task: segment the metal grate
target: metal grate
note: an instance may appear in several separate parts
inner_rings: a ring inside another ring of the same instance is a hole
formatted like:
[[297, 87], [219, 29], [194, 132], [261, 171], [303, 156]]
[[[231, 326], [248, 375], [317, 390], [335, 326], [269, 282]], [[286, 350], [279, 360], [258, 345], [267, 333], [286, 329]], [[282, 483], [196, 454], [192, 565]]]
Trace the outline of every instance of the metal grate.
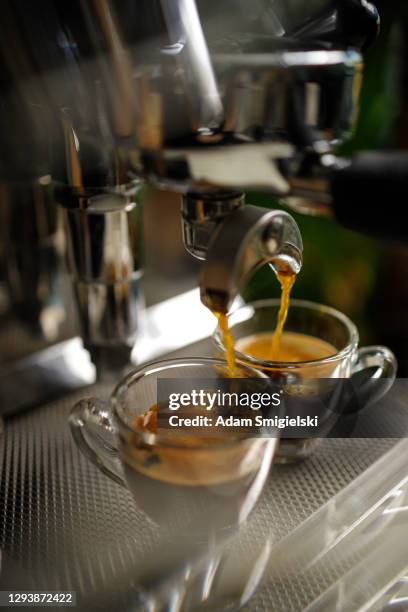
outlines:
[[[133, 567], [160, 542], [160, 534], [137, 509], [129, 493], [103, 475], [80, 454], [73, 443], [67, 423], [67, 416], [73, 404], [84, 395], [107, 396], [108, 388], [97, 385], [8, 421], [1, 442], [0, 462], [1, 478], [0, 489], [2, 513], [0, 531], [0, 547], [21, 563], [44, 589], [77, 589], [79, 600], [87, 610], [100, 606], [104, 609], [126, 610], [131, 600], [130, 582]], [[245, 531], [240, 545], [263, 541], [272, 530], [275, 540], [281, 539], [326, 501], [364, 470], [395, 442], [390, 439], [363, 439], [341, 440], [325, 440], [308, 461], [294, 466], [275, 466], [263, 498], [253, 516], [250, 529]], [[301, 609], [301, 602], [287, 584], [281, 586], [291, 592], [279, 592], [279, 587], [263, 590], [251, 600], [247, 610], [287, 610], [289, 600], [291, 610]]]

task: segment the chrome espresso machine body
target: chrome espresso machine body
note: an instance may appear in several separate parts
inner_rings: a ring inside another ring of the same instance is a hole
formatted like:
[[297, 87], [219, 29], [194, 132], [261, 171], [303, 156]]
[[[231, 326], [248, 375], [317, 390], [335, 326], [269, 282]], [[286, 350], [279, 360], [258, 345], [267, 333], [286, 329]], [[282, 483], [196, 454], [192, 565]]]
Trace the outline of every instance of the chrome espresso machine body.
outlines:
[[228, 0], [216, 3], [190, 0], [110, 0], [76, 1], [39, 0], [32, 4], [17, 0], [3, 2], [0, 29], [0, 124], [1, 156], [0, 167], [1, 265], [11, 301], [21, 304], [21, 317], [30, 315], [52, 334], [55, 311], [64, 312], [53, 271], [63, 256], [67, 258], [85, 345], [100, 372], [126, 366], [142, 320], [139, 194], [143, 181], [182, 193], [181, 218], [186, 249], [203, 262], [200, 281], [202, 301], [213, 309], [226, 312], [251, 272], [264, 263], [300, 270], [303, 247], [298, 226], [287, 212], [245, 205], [243, 191], [256, 188], [269, 191], [295, 209], [314, 214], [334, 214], [345, 223], [375, 233], [376, 220], [361, 228], [352, 197], [365, 177], [373, 175], [378, 182], [372, 196], [389, 187], [389, 174], [406, 181], [399, 158], [393, 164], [374, 156], [348, 160], [337, 158], [335, 149], [351, 132], [356, 118], [363, 67], [361, 52], [377, 35], [379, 20], [375, 7], [365, 0], [325, 1]]

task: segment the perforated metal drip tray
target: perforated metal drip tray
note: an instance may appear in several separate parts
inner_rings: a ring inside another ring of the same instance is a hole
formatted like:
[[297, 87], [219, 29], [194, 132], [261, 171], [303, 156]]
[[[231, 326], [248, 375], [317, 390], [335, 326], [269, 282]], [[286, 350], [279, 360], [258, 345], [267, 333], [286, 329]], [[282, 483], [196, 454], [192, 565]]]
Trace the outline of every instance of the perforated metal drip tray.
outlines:
[[[128, 492], [103, 475], [79, 453], [71, 437], [67, 422], [67, 418], [73, 404], [84, 395], [107, 397], [110, 387], [95, 385], [8, 421], [1, 439], [1, 506], [0, 548], [19, 563], [25, 576], [29, 576], [35, 588], [73, 590], [77, 592], [78, 609], [128, 610], [137, 609], [134, 579], [145, 559], [154, 554], [160, 555], [163, 545], [163, 535], [137, 508]], [[325, 439], [310, 459], [298, 465], [274, 467], [265, 492], [242, 535], [239, 544], [239, 555], [270, 538], [277, 543], [334, 495], [365, 470], [395, 444], [397, 439]], [[261, 596], [254, 595], [247, 605], [248, 610], [282, 610], [275, 592], [274, 608], [264, 588]], [[292, 601], [291, 610], [302, 610], [302, 604], [295, 591], [282, 597], [282, 602]]]

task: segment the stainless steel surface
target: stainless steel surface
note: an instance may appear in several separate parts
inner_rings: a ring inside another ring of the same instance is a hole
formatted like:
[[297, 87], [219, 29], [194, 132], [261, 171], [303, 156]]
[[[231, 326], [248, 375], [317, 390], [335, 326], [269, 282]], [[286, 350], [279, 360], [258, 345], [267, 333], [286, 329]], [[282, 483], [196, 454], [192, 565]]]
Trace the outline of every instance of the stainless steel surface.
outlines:
[[[366, 612], [373, 609], [386, 610], [385, 606], [392, 598], [392, 589], [398, 593], [399, 581], [407, 572], [408, 562], [405, 540], [407, 515], [406, 510], [407, 484], [407, 460], [408, 440], [400, 441], [378, 461], [330, 500], [307, 520], [271, 550], [264, 579], [264, 606], [270, 608], [304, 610], [308, 612], [331, 612], [335, 610]], [[402, 597], [399, 602], [401, 611], [406, 608], [406, 601]], [[255, 595], [255, 600], [260, 607], [261, 599]], [[295, 603], [291, 597], [295, 592], [297, 596]]]
[[182, 197], [182, 205], [181, 209], [182, 223], [183, 239], [185, 247], [189, 253], [198, 259], [205, 260], [208, 246], [217, 227], [235, 210], [244, 205], [245, 196], [242, 192], [214, 191], [214, 193], [199, 193], [189, 192]]
[[[169, 349], [174, 345], [187, 344], [190, 340], [189, 336], [184, 334], [184, 329], [192, 334], [191, 339], [195, 339], [195, 329], [193, 325], [185, 325], [183, 329], [182, 340], [178, 343], [176, 330], [169, 325], [163, 330], [164, 325], [157, 320], [158, 315], [167, 317], [159, 305], [172, 297], [181, 295], [197, 286], [198, 263], [185, 252], [182, 242], [179, 213], [179, 198], [176, 194], [147, 190], [141, 207], [143, 227], [143, 264], [144, 272], [140, 281], [148, 308], [153, 304], [157, 305], [154, 325], [147, 324], [151, 332], [150, 341], [146, 341], [147, 331], [143, 325], [143, 333], [138, 336], [136, 353], [143, 347], [143, 352], [147, 353], [146, 360], [152, 349], [161, 351], [161, 335], [165, 332], [163, 340], [166, 344], [172, 334]], [[42, 333], [28, 324], [16, 311], [8, 298], [4, 284], [0, 280], [0, 367], [8, 366], [50, 346], [50, 335], [46, 339]], [[59, 327], [57, 336], [52, 338], [52, 345], [80, 335], [80, 329], [75, 306], [72, 285], [67, 273], [64, 268], [61, 272], [61, 285], [57, 287], [60, 293], [61, 306], [64, 310], [65, 318]], [[200, 304], [200, 298], [197, 290], [197, 299], [189, 300], [189, 308], [193, 314], [186, 320], [195, 321], [196, 317], [212, 318]], [[54, 310], [50, 309], [47, 326], [54, 329]], [[177, 308], [172, 307], [168, 316], [177, 317]], [[211, 327], [201, 337], [212, 333]]]
[[[294, 195], [306, 210], [327, 198], [328, 178], [336, 146], [353, 130], [362, 70], [361, 48], [376, 34], [378, 15], [370, 3], [355, 3], [352, 9], [326, 1], [311, 3], [307, 10], [295, 1], [288, 11], [285, 1], [259, 0], [253, 8], [238, 0], [209, 7], [207, 2], [155, 0], [117, 3], [110, 0], [96, 2], [40, 0], [33, 11], [21, 0], [5, 1], [0, 26], [0, 126], [0, 148], [4, 153], [0, 167], [3, 196], [17, 183], [24, 202], [33, 182], [46, 187], [44, 176], [55, 189], [56, 198], [66, 209], [70, 266], [85, 344], [100, 372], [125, 366], [139, 328], [140, 264], [135, 255], [136, 238], [126, 188], [139, 176], [154, 184], [180, 191], [214, 192], [214, 188], [265, 187], [278, 196]], [[225, 310], [247, 274], [262, 261], [277, 260], [272, 237], [266, 242], [253, 238], [253, 213], [242, 214], [243, 236], [236, 227], [236, 214], [224, 236], [234, 235], [234, 251], [242, 237], [245, 257], [220, 252], [215, 240], [211, 258], [214, 263], [220, 254], [228, 258], [221, 267], [230, 267], [235, 278], [226, 280], [227, 292], [217, 298], [219, 308]], [[213, 210], [208, 219], [184, 219], [187, 248], [201, 257], [215, 229]], [[211, 302], [219, 288], [210, 264], [202, 276], [204, 300]], [[13, 267], [13, 247], [6, 249], [7, 268]], [[54, 306], [53, 317], [48, 317], [48, 328], [59, 325]], [[125, 198], [123, 211], [113, 211], [121, 197]], [[235, 15], [226, 21], [224, 10]], [[25, 289], [35, 289], [25, 280]]]
[[179, 55], [180, 67], [183, 72], [183, 78], [184, 86], [190, 88], [190, 95], [193, 103], [191, 108], [193, 109], [192, 122], [198, 131], [216, 128], [222, 120], [223, 114], [223, 107], [220, 93], [203, 29], [197, 4], [189, 0], [180, 0], [176, 2], [169, 0], [165, 0], [160, 3], [169, 38], [168, 45], [162, 49], [163, 55]]
[[252, 273], [262, 265], [269, 263], [278, 271], [289, 271], [296, 274], [301, 270], [303, 245], [297, 224], [288, 213], [277, 210], [269, 210], [254, 206], [243, 206], [229, 214], [227, 218], [217, 229], [213, 238], [208, 247], [206, 259], [201, 268], [200, 284], [201, 298], [204, 304], [215, 311], [226, 313]]
[[142, 274], [141, 261], [141, 223], [136, 198], [140, 185], [136, 183], [125, 188], [112, 188], [106, 192], [96, 190], [91, 193], [78, 190], [78, 194], [61, 195], [64, 211], [68, 248], [68, 266], [79, 310], [79, 316], [85, 348], [89, 351], [99, 373], [123, 367], [130, 362], [130, 354], [143, 321], [143, 308], [144, 304], [140, 282]]
[[[16, 359], [0, 366], [0, 415], [8, 415], [41, 405], [46, 401], [95, 382], [96, 371], [89, 354], [78, 336], [36, 351], [22, 359]], [[199, 290], [195, 289], [159, 303], [148, 308], [137, 341], [132, 350], [131, 360], [127, 352], [124, 356], [124, 361], [118, 363], [123, 369], [131, 367], [131, 361], [136, 364], [159, 357], [167, 352], [201, 340], [212, 333], [215, 325], [215, 318], [200, 303]], [[26, 338], [14, 333], [11, 337], [16, 344], [26, 344]], [[109, 372], [112, 379], [118, 376], [113, 367]], [[115, 352], [103, 357], [113, 359]], [[167, 324], [170, 319], [173, 325]]]
[[[224, 117], [217, 129], [197, 130], [191, 118], [184, 124], [172, 128], [171, 139], [165, 137], [169, 130], [165, 124], [166, 112], [156, 119], [156, 146], [148, 148], [139, 143], [143, 156], [128, 155], [128, 162], [136, 172], [158, 185], [184, 192], [188, 189], [206, 191], [215, 187], [235, 189], [263, 188], [281, 197], [293, 196], [312, 205], [315, 194], [318, 201], [330, 199], [328, 177], [330, 169], [327, 164], [328, 156], [335, 153], [337, 145], [351, 133], [356, 118], [359, 88], [362, 75], [362, 58], [358, 52], [346, 50], [278, 51], [272, 47], [258, 53], [240, 47], [233, 53], [215, 53], [212, 58], [224, 105]], [[168, 85], [158, 86], [150, 68], [145, 75], [150, 85], [150, 96], [157, 95], [161, 101], [161, 109], [171, 104], [177, 107], [181, 100], [162, 99], [162, 91], [168, 91]], [[252, 42], [255, 48], [266, 44], [264, 38]], [[180, 92], [186, 84], [180, 83]]]
[[[22, 141], [23, 130], [31, 129], [33, 136], [26, 155], [40, 158], [49, 169], [53, 179], [66, 185], [89, 187], [124, 184], [130, 170], [160, 185], [183, 191], [193, 186], [204, 191], [209, 187], [266, 187], [278, 195], [289, 195], [291, 180], [299, 176], [303, 182], [313, 183], [321, 155], [329, 152], [351, 132], [356, 114], [362, 62], [359, 50], [378, 27], [376, 10], [368, 3], [357, 2], [349, 11], [339, 2], [318, 1], [309, 4], [306, 10], [298, 1], [288, 9], [283, 1], [262, 0], [250, 8], [239, 0], [207, 7], [205, 2], [153, 0], [137, 4], [105, 1], [96, 4], [42, 0], [36, 12], [25, 12], [23, 2], [6, 3], [3, 14], [1, 58], [11, 86], [3, 91], [4, 145]], [[13, 150], [8, 168], [12, 165], [14, 175], [23, 169], [21, 161]], [[19, 51], [11, 55], [10, 47]]]
[[285, 212], [269, 210], [252, 206], [244, 206], [244, 194], [237, 192], [217, 192], [204, 194], [190, 193], [183, 197], [182, 210], [183, 236], [186, 248], [194, 256], [204, 261], [201, 272], [200, 281], [201, 298], [204, 304], [214, 311], [226, 313], [251, 274], [264, 264], [269, 263], [277, 270], [287, 269], [296, 274], [301, 269], [303, 245], [299, 229], [293, 218]]
[[[68, 429], [67, 418], [73, 404], [83, 396], [82, 391], [7, 422], [5, 433], [0, 439], [1, 449], [0, 462], [3, 517], [0, 530], [0, 546], [8, 554], [21, 562], [39, 588], [74, 589], [78, 591], [79, 609], [92, 610], [98, 603], [100, 610], [128, 610], [131, 602], [135, 605], [135, 584], [150, 554], [162, 555], [166, 545], [163, 534], [137, 508], [128, 492], [105, 477], [81, 455], [74, 445]], [[261, 546], [267, 535], [276, 543], [289, 533], [315, 510], [365, 469], [393, 444], [393, 440], [381, 439], [332, 440], [325, 440], [311, 459], [296, 466], [275, 466], [264, 496], [240, 542], [239, 555], [247, 556], [254, 546]], [[286, 612], [287, 608], [280, 606], [277, 587], [270, 593], [264, 591], [248, 605], [248, 610], [267, 611], [274, 609]], [[110, 387], [98, 385], [86, 390], [91, 395], [107, 397]], [[283, 601], [290, 601], [296, 611], [297, 590], [289, 591], [280, 592]]]
[[89, 353], [84, 349], [80, 338], [73, 338], [37, 352], [26, 358], [0, 368], [0, 415], [7, 415], [14, 414], [26, 409], [35, 407], [54, 397], [60, 397], [74, 389], [81, 388], [94, 382], [96, 377], [95, 367], [90, 360]]
[[13, 306], [13, 313], [31, 332], [49, 342], [56, 339], [66, 317], [64, 310], [62, 291], [63, 278], [62, 265], [64, 250], [64, 239], [60, 212], [55, 205], [50, 175], [29, 181], [15, 182], [4, 182], [0, 180], [0, 270], [3, 270], [7, 302]]

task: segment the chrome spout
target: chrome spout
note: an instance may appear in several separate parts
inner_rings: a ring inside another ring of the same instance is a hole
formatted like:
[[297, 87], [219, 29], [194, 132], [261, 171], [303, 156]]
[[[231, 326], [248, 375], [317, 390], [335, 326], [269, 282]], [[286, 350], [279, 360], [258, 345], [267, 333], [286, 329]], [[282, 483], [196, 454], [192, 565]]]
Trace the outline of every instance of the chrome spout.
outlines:
[[58, 196], [64, 208], [68, 253], [68, 264], [78, 308], [84, 345], [89, 351], [99, 376], [126, 367], [130, 362], [130, 356], [140, 324], [143, 308], [143, 299], [140, 284], [142, 273], [140, 258], [141, 247], [139, 238], [137, 193], [140, 188], [139, 183], [106, 192], [100, 190], [93, 193], [89, 191], [76, 194], [72, 192], [62, 193]]
[[213, 311], [227, 313], [233, 301], [244, 287], [247, 280], [261, 266], [268, 263], [277, 271], [290, 271], [297, 274], [301, 269], [303, 245], [299, 229], [293, 218], [287, 212], [248, 205], [240, 208], [231, 213], [216, 231], [208, 247], [206, 259], [202, 266], [200, 282], [201, 301]]

